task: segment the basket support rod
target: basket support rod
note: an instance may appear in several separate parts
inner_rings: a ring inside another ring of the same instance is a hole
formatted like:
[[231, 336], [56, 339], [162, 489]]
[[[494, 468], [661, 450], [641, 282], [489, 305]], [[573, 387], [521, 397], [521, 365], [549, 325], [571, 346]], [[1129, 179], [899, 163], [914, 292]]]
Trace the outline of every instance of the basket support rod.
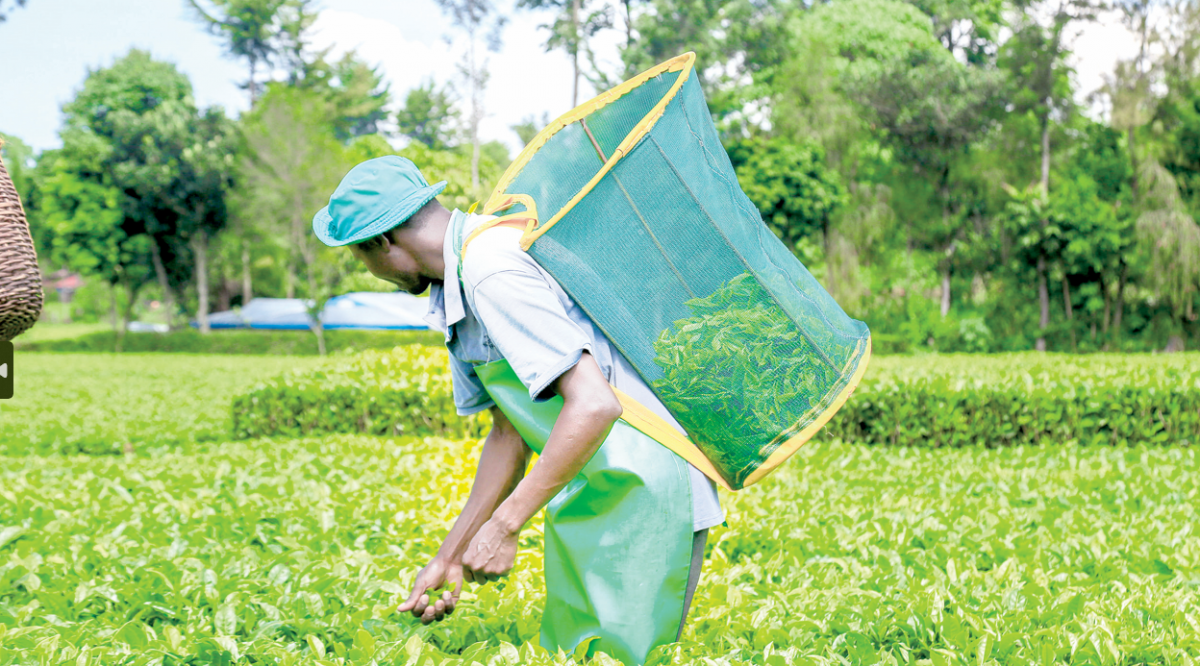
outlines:
[[[688, 284], [681, 273], [668, 256], [662, 244], [652, 230], [615, 172], [612, 172], [612, 177], [629, 203], [666, 262], [689, 295], [694, 299], [696, 295]], [[586, 123], [586, 118], [582, 118], [579, 122], [590, 140], [603, 165], [608, 161], [603, 151]]]

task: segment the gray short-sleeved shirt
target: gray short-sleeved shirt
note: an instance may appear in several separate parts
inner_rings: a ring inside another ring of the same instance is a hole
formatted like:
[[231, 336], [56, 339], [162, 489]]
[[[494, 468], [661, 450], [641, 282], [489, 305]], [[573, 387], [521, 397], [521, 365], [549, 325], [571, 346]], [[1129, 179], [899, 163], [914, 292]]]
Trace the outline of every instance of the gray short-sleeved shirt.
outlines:
[[[455, 210], [448, 228], [443, 250], [448, 280], [431, 288], [430, 309], [426, 320], [435, 328], [444, 332], [451, 359], [454, 398], [459, 415], [470, 415], [494, 405], [474, 371], [474, 364], [506, 359], [535, 400], [548, 398], [551, 383], [579, 361], [585, 349], [592, 355], [610, 383], [643, 404], [681, 432], [685, 432], [623, 356], [616, 349], [552, 277], [519, 246], [520, 230], [498, 226], [483, 233], [469, 245], [462, 273], [464, 291], [452, 277], [458, 274], [458, 260], [454, 248], [456, 224], [462, 224], [462, 238], [491, 216], [468, 215]], [[694, 530], [706, 529], [724, 522], [724, 516], [714, 483], [689, 464], [693, 501]]]

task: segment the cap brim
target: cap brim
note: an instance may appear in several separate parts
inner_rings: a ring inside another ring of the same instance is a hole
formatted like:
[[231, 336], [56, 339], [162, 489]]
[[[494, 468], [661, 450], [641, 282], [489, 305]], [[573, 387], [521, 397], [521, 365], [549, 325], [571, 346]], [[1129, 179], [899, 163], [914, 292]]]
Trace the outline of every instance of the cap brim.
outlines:
[[349, 245], [362, 242], [400, 225], [445, 189], [448, 181], [441, 181], [414, 192], [387, 212], [345, 238], [337, 238], [332, 234], [333, 220], [326, 206], [316, 213], [313, 219], [313, 230], [318, 239], [327, 246], [335, 247]]

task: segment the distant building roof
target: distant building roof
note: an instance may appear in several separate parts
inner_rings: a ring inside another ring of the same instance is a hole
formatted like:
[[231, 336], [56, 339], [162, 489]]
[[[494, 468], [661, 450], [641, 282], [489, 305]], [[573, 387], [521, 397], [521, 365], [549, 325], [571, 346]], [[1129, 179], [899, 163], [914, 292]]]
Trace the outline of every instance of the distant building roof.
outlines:
[[[331, 298], [326, 304], [320, 316], [324, 329], [423, 330], [429, 328], [423, 319], [428, 310], [428, 300], [402, 292], [381, 293], [371, 292], [355, 292]], [[216, 329], [239, 328], [285, 330], [304, 330], [309, 328], [310, 320], [306, 310], [306, 301], [299, 299], [273, 298], [255, 298], [238, 310], [214, 313], [209, 316], [210, 327]], [[191, 325], [198, 328], [198, 323], [192, 320]]]

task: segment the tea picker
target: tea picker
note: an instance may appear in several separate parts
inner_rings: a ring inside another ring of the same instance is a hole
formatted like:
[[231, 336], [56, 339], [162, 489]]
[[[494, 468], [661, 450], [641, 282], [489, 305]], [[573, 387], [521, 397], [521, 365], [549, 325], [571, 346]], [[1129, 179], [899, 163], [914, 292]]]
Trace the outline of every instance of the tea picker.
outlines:
[[[351, 170], [314, 221], [315, 233], [328, 245], [348, 245], [375, 275], [416, 293], [431, 285], [430, 323], [445, 332], [459, 414], [491, 410], [495, 424], [483, 447], [470, 498], [435, 558], [418, 574], [411, 597], [400, 608], [431, 622], [452, 612], [463, 580], [490, 581], [511, 570], [520, 527], [544, 505], [546, 598], [540, 644], [549, 649], [603, 651], [627, 663], [642, 663], [653, 648], [678, 639], [698, 579], [707, 529], [724, 521], [714, 485], [734, 491], [757, 481], [797, 450], [838, 410], [856, 386], [870, 359], [870, 335], [864, 323], [850, 319], [767, 227], [738, 185], [693, 73], [694, 55], [689, 53], [661, 64], [565, 114], [539, 133], [508, 169], [479, 214], [446, 211], [434, 198], [446, 184], [429, 185], [410, 161], [394, 156], [365, 162]], [[529, 450], [542, 454], [525, 476]], [[440, 599], [425, 593], [446, 588]]]

